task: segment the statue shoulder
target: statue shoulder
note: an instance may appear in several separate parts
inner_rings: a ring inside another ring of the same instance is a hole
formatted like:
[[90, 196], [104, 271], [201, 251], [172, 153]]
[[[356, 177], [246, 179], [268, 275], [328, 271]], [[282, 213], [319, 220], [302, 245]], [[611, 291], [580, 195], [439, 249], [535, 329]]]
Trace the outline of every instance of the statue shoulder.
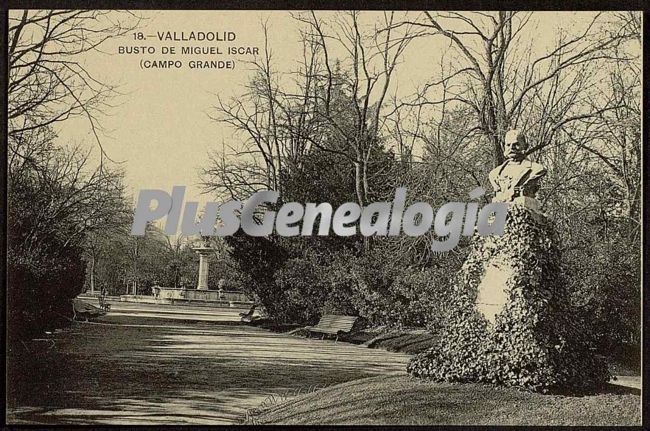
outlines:
[[530, 161], [530, 168], [533, 174], [538, 176], [546, 174], [547, 171], [545, 167], [541, 164], [534, 162]]
[[507, 163], [508, 162], [504, 162], [496, 167], [490, 171], [488, 175], [489, 179], [495, 179], [499, 176], [502, 169]]

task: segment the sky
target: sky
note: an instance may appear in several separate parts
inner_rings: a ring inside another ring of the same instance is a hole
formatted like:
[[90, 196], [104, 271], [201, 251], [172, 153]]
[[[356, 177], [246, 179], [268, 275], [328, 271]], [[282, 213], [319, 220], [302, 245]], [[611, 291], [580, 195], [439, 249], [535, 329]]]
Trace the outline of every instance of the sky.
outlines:
[[[170, 191], [175, 184], [187, 186], [186, 199], [204, 201], [208, 198], [200, 194], [198, 171], [207, 164], [207, 152], [220, 148], [223, 142], [233, 139], [231, 131], [207, 117], [219, 94], [226, 97], [234, 94], [246, 81], [249, 75], [242, 69], [229, 70], [155, 69], [142, 70], [139, 63], [142, 58], [167, 59], [162, 55], [121, 55], [117, 53], [120, 46], [153, 46], [160, 51], [161, 47], [180, 43], [164, 43], [153, 39], [135, 43], [130, 35], [107, 41], [102, 47], [103, 53], [94, 53], [84, 58], [85, 65], [100, 81], [118, 83], [121, 95], [115, 101], [116, 106], [99, 118], [104, 130], [101, 137], [103, 148], [112, 159], [120, 162], [126, 173], [126, 183], [130, 192], [136, 195], [140, 189], [153, 188]], [[258, 12], [156, 11], [143, 11], [138, 13], [146, 18], [140, 28], [143, 33], [154, 34], [158, 31], [235, 31], [237, 35], [236, 44], [244, 46], [262, 46], [263, 34], [259, 31], [260, 21], [267, 14]], [[86, 120], [78, 118], [60, 125], [59, 139], [95, 145]], [[286, 31], [273, 31], [270, 35], [274, 45], [292, 46], [296, 35]], [[282, 28], [291, 17], [273, 13], [272, 25]], [[292, 52], [278, 50], [278, 61], [291, 61]], [[245, 67], [239, 62], [236, 67]]]
[[[170, 56], [118, 54], [120, 46], [153, 46], [159, 51], [164, 46], [176, 46], [177, 50], [188, 43], [157, 41], [156, 32], [236, 32], [236, 40], [229, 45], [264, 48], [261, 21], [268, 20], [270, 45], [278, 70], [288, 70], [294, 68], [302, 53], [297, 23], [287, 11], [139, 11], [143, 19], [140, 29], [148, 40], [136, 41], [132, 33], [106, 42], [99, 52], [93, 52], [80, 59], [91, 74], [101, 81], [118, 84], [121, 95], [112, 102], [116, 105], [99, 118], [102, 126], [101, 141], [106, 153], [125, 170], [127, 190], [135, 199], [139, 190], [151, 188], [170, 191], [174, 185], [186, 185], [186, 200], [196, 200], [203, 203], [212, 197], [200, 194], [199, 171], [208, 164], [208, 152], [220, 149], [224, 143], [236, 143], [239, 138], [227, 126], [212, 121], [209, 117], [218, 94], [225, 99], [241, 94], [250, 74], [242, 60], [253, 57], [239, 56], [234, 70], [160, 69], [141, 69], [141, 59], [165, 59]], [[394, 91], [409, 94], [437, 73], [440, 55], [448, 48], [448, 42], [443, 38], [427, 38], [410, 45], [398, 70]], [[61, 142], [86, 144], [98, 152], [87, 121], [81, 117], [60, 124], [58, 132]], [[531, 30], [538, 43], [551, 40], [557, 23], [585, 22], [586, 14], [545, 14]], [[189, 45], [225, 47], [229, 44], [200, 42]], [[382, 16], [382, 12], [366, 12], [369, 22]], [[321, 13], [328, 19], [336, 20], [332, 13]], [[192, 56], [176, 56], [186, 63]]]

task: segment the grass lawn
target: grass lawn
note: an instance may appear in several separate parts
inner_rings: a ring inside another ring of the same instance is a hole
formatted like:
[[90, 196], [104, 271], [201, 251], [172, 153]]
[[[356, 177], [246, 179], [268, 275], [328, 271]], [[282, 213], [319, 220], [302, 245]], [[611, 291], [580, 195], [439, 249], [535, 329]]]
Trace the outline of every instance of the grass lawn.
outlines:
[[381, 376], [362, 379], [336, 385], [311, 393], [299, 396], [271, 407], [252, 417], [251, 423], [270, 424], [360, 424], [415, 425], [438, 424], [491, 425], [640, 425], [640, 391], [609, 385], [610, 390], [597, 395], [577, 397], [529, 393], [510, 388], [501, 388], [476, 384], [454, 384], [436, 383], [403, 376]]

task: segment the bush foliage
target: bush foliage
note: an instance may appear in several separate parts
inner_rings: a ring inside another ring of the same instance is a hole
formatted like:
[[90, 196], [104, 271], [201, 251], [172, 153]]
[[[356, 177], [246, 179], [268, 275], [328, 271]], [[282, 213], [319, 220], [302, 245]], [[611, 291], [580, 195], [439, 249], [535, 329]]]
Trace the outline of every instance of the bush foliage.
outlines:
[[[528, 210], [518, 206], [511, 206], [503, 236], [475, 237], [471, 251], [459, 275], [447, 314], [446, 326], [439, 346], [413, 358], [407, 369], [412, 375], [441, 381], [474, 382], [486, 382], [519, 387], [541, 392], [558, 391], [586, 392], [594, 390], [605, 383], [609, 377], [606, 365], [595, 356], [571, 308], [562, 271], [557, 241], [551, 223], [537, 221]], [[513, 270], [504, 287], [509, 298], [492, 325], [476, 308], [478, 287], [488, 262], [500, 264], [506, 262]]]
[[347, 247], [327, 252], [311, 243], [304, 244], [284, 238], [253, 238], [241, 235], [226, 239], [232, 247], [232, 255], [239, 264], [239, 269], [251, 278], [246, 291], [265, 307], [270, 318], [280, 323], [314, 323], [324, 314], [343, 314], [360, 316], [368, 325], [384, 325], [392, 327], [428, 327], [434, 330], [439, 327], [443, 304], [449, 288], [449, 267], [443, 266], [426, 268], [402, 266], [400, 262], [395, 261], [379, 247], [361, 253], [356, 247]]

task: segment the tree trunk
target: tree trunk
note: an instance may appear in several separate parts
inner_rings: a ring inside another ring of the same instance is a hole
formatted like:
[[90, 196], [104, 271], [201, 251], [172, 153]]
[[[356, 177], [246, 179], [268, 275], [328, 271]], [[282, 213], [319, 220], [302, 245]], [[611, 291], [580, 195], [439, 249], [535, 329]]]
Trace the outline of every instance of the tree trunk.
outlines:
[[92, 256], [91, 264], [90, 281], [90, 292], [91, 294], [94, 293], [94, 284], [95, 262], [95, 258], [96, 257]]
[[355, 171], [355, 188], [357, 196], [358, 204], [362, 207], [364, 206], [365, 200], [363, 182], [363, 169], [360, 161], [354, 161]]

